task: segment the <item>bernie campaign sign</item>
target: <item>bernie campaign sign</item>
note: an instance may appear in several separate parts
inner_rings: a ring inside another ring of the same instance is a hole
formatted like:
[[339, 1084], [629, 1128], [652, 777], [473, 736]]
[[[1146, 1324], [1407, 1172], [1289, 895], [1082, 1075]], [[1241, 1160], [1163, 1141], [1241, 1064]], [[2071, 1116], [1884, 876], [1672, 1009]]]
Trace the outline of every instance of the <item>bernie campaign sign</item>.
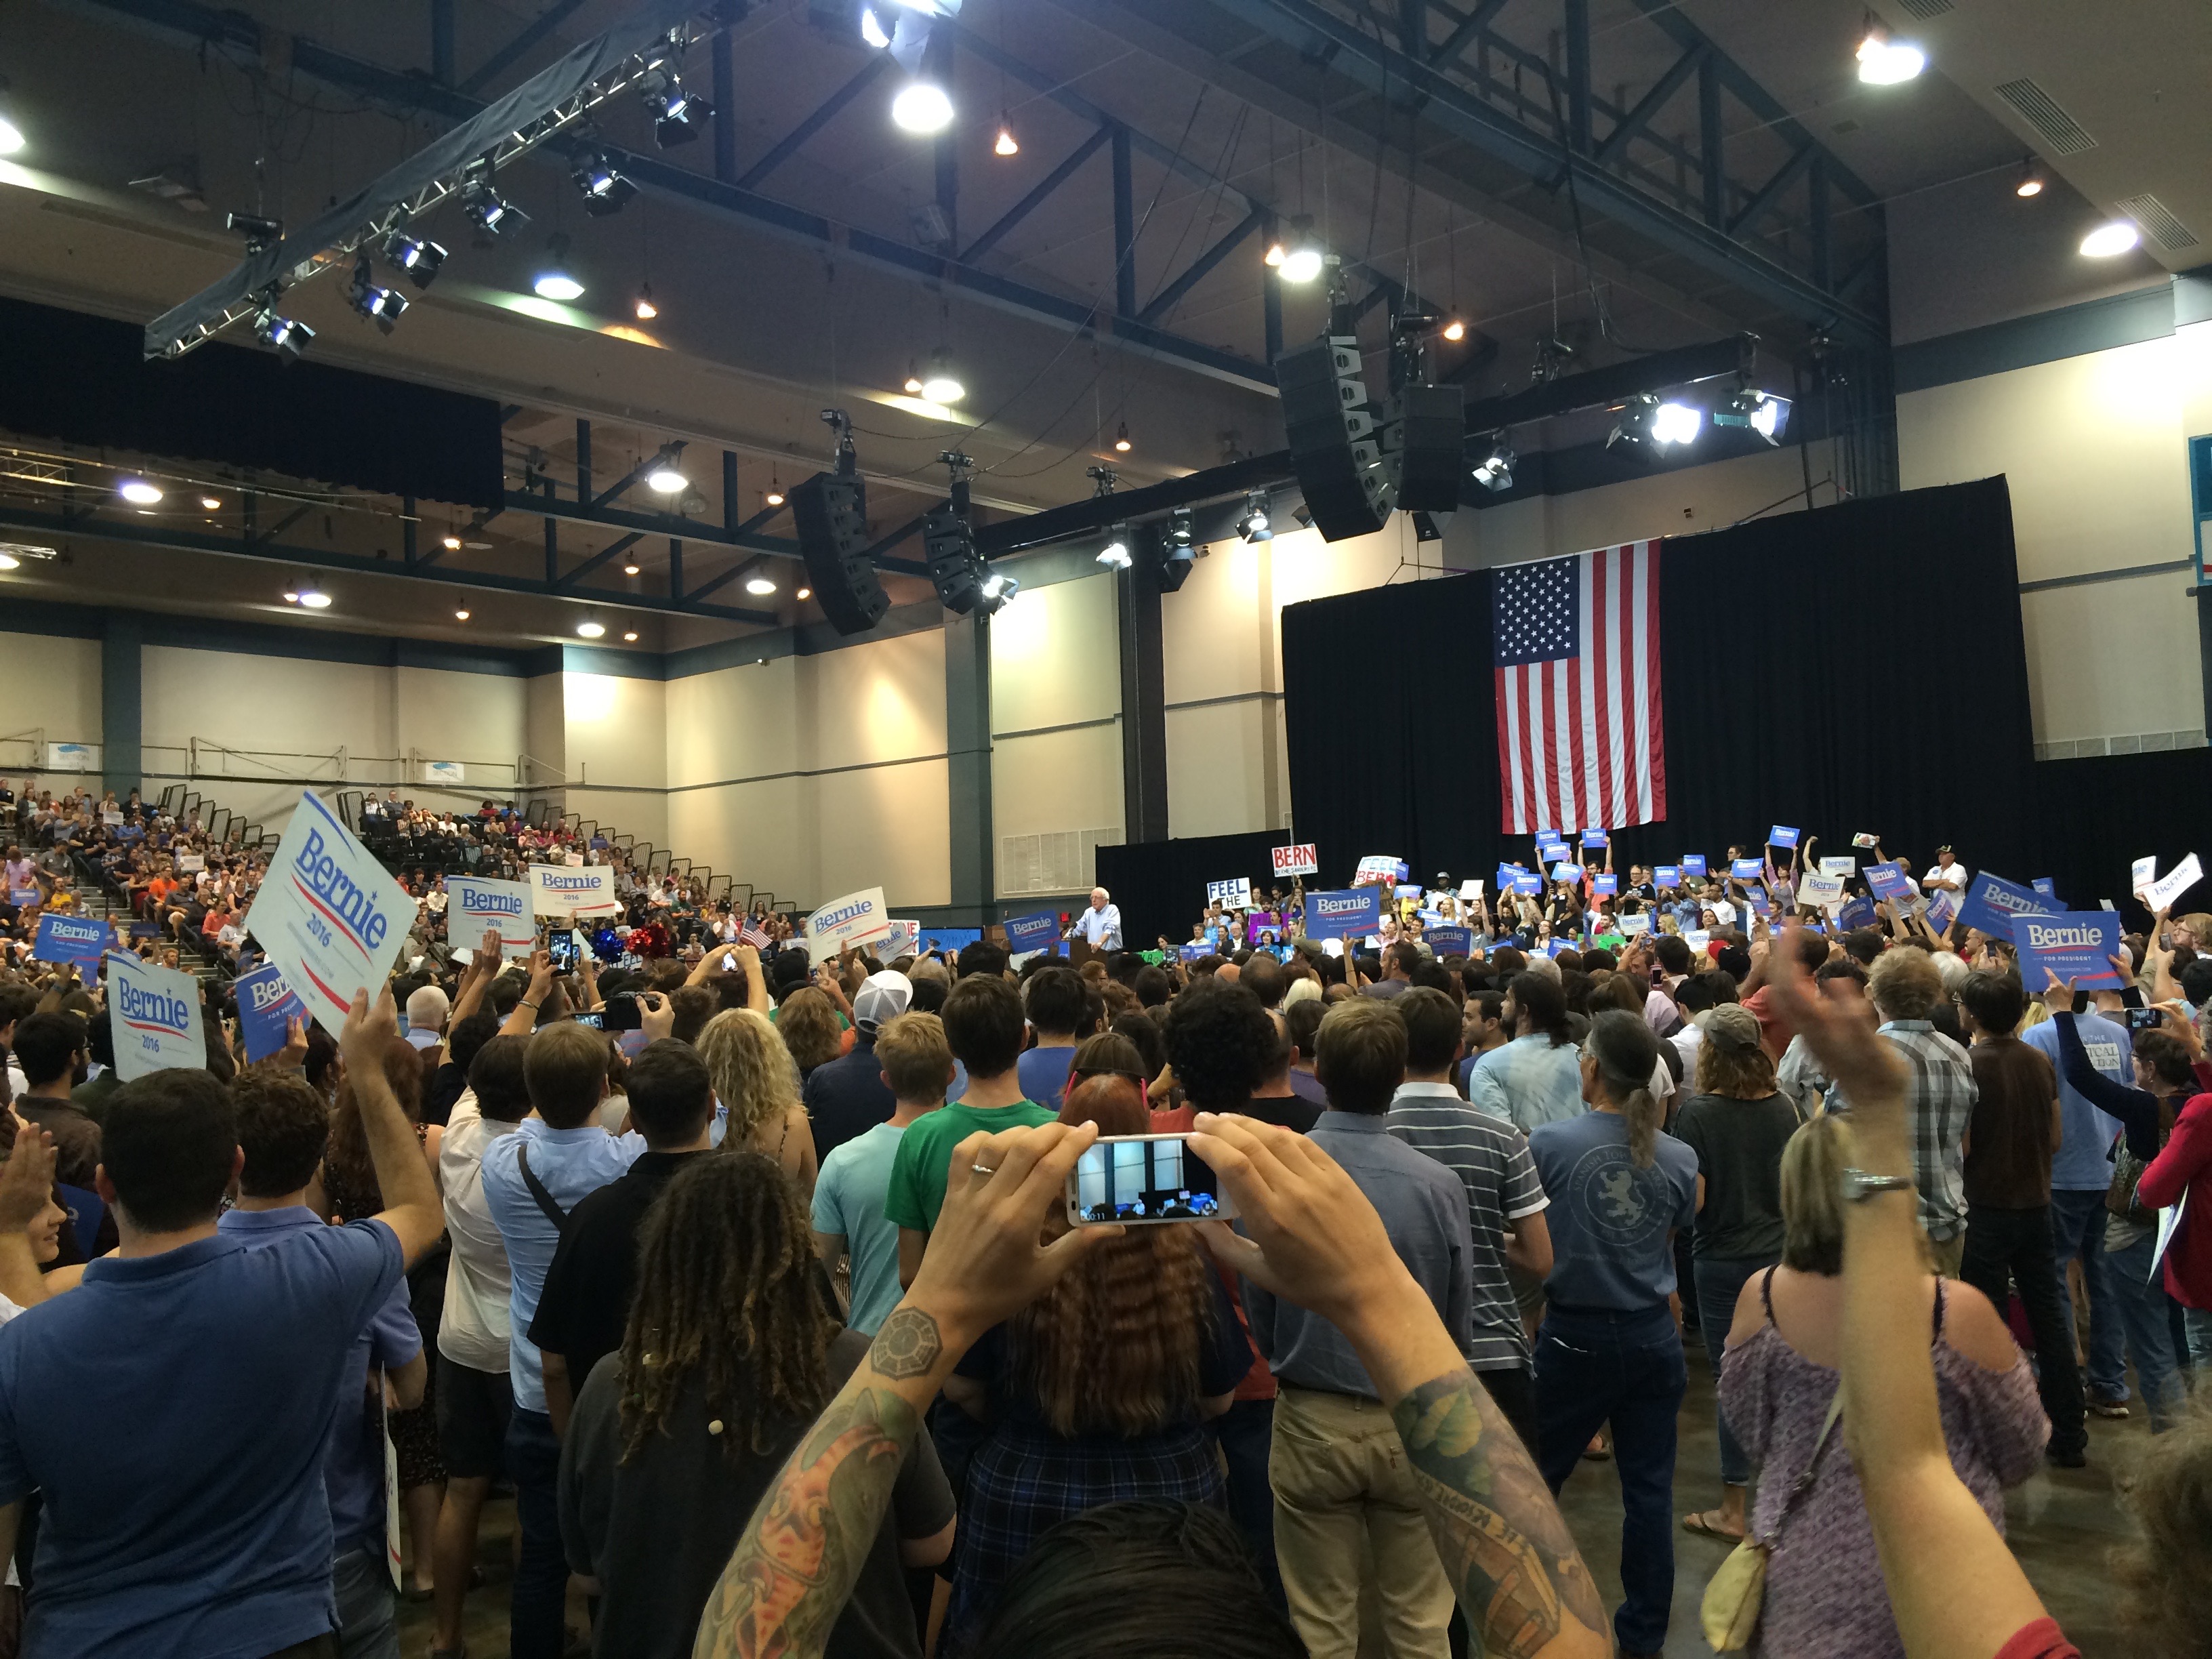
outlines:
[[1703, 878], [1708, 874], [1707, 865], [1705, 855], [1698, 854], [1684, 854], [1680, 861], [1680, 872], [1685, 876]]
[[239, 1022], [249, 1063], [257, 1062], [281, 1051], [286, 1044], [289, 1019], [309, 1018], [308, 1010], [274, 965], [264, 965], [234, 981]]
[[136, 957], [115, 952], [107, 957], [117, 1073], [125, 1084], [164, 1068], [204, 1069], [208, 1063], [198, 983], [191, 975], [139, 962]]
[[612, 868], [604, 866], [573, 867], [538, 865], [532, 866], [532, 886], [534, 914], [539, 917], [620, 914], [622, 907], [615, 894]]
[[1363, 937], [1378, 929], [1382, 915], [1381, 895], [1372, 885], [1344, 890], [1308, 894], [1306, 906], [1305, 926], [1307, 937], [1317, 939]]
[[1895, 862], [1879, 862], [1868, 865], [1863, 873], [1869, 889], [1876, 900], [1889, 902], [1908, 902], [1914, 896], [1914, 888], [1911, 879]]
[[2015, 943], [2014, 927], [2016, 918], [2027, 915], [2051, 917], [2060, 914], [2056, 906], [2034, 891], [1984, 871], [1973, 877], [1959, 914], [1959, 921], [1987, 936]]
[[449, 939], [472, 950], [477, 947], [486, 930], [498, 929], [502, 957], [527, 957], [534, 947], [532, 890], [528, 884], [482, 878], [471, 875], [454, 874], [447, 877]]
[[41, 917], [33, 953], [36, 961], [57, 964], [73, 963], [88, 970], [95, 967], [112, 941], [112, 927], [107, 921], [58, 914], [46, 914]]
[[1053, 949], [1060, 939], [1060, 931], [1058, 913], [1048, 911], [1006, 920], [1004, 924], [1010, 951], [1015, 955]]
[[2122, 988], [2122, 981], [2108, 958], [2118, 951], [2122, 925], [2117, 913], [2100, 911], [2063, 913], [2052, 916], [2019, 915], [2012, 917], [2013, 936], [2024, 970], [2022, 979], [2032, 989], [2040, 990], [2051, 972], [2081, 988]]
[[892, 928], [882, 887], [877, 886], [845, 895], [818, 908], [807, 918], [805, 940], [811, 957], [817, 961], [836, 955], [847, 947], [875, 941], [886, 937]]
[[316, 1019], [332, 1036], [340, 1033], [356, 989], [380, 990], [416, 915], [416, 903], [316, 795], [303, 792], [247, 919], [247, 926], [288, 984], [298, 991]]
[[1474, 948], [1472, 930], [1462, 927], [1443, 926], [1429, 928], [1425, 937], [1439, 959], [1455, 955], [1462, 957], [1471, 956]]

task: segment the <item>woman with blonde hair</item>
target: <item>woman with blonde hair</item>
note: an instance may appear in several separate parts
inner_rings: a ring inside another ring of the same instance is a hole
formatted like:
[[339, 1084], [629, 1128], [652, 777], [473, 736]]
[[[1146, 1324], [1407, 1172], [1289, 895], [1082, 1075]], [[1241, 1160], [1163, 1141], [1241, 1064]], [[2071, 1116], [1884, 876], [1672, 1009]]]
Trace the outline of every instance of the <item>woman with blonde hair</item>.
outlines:
[[723, 1147], [756, 1151], [775, 1160], [810, 1200], [818, 1170], [810, 1122], [800, 1099], [797, 1068], [777, 1026], [751, 1009], [735, 1009], [715, 1015], [701, 1032], [696, 1046], [710, 1074], [718, 1103], [728, 1115]]
[[[1747, 1283], [1738, 1301], [1718, 1386], [1722, 1413], [1760, 1474], [1747, 1534], [1770, 1547], [1762, 1621], [1753, 1651], [1802, 1659], [1874, 1659], [1905, 1653], [1888, 1597], [1859, 1478], [1832, 1412], [1837, 1402], [1844, 1334], [1844, 1171], [1856, 1163], [1852, 1134], [1844, 1118], [1822, 1115], [1795, 1131], [1783, 1154], [1778, 1186], [1785, 1233], [1779, 1262]], [[2004, 1525], [2003, 1487], [2023, 1481], [2040, 1466], [2048, 1430], [2033, 1375], [2001, 1316], [1978, 1290], [1923, 1273], [1915, 1316], [1928, 1320], [1938, 1407], [1952, 1467], [2001, 1533]]]
[[[1229, 1293], [1188, 1226], [1134, 1225], [1086, 1252], [1052, 1288], [971, 1349], [944, 1387], [946, 1400], [990, 1427], [969, 1464], [946, 1629], [951, 1652], [964, 1650], [990, 1615], [1002, 1585], [1036, 1540], [1059, 1522], [1100, 1504], [1143, 1499], [1223, 1506], [1224, 1492], [1214, 1441], [1204, 1425], [1225, 1412], [1252, 1357]], [[1077, 1081], [1059, 1115], [1063, 1123], [1096, 1122], [1103, 1135], [1152, 1133], [1142, 1088], [1135, 1079], [1103, 1071]], [[1055, 1234], [1067, 1224], [1056, 1215], [1049, 1224]]]

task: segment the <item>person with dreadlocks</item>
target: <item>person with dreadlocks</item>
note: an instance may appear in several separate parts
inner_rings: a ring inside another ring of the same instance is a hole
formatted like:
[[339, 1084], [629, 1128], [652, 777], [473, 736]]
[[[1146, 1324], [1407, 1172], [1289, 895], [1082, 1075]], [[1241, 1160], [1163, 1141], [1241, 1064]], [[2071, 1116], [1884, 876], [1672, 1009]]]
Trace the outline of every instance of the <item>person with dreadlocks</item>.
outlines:
[[[868, 1352], [868, 1338], [839, 1328], [818, 1294], [807, 1206], [774, 1160], [759, 1153], [732, 1150], [690, 1158], [647, 1212], [639, 1239], [635, 1294], [621, 1349], [594, 1367], [575, 1400], [559, 1468], [560, 1526], [570, 1567], [601, 1586], [594, 1651], [629, 1659], [685, 1659], [710, 1592], [756, 1505], [817, 1413]], [[933, 1565], [950, 1554], [955, 1527], [953, 1498], [927, 1436], [908, 1449], [886, 1516], [824, 1651], [834, 1659], [920, 1659], [922, 1644], [901, 1567]]]
[[[1001, 1588], [1038, 1538], [1060, 1522], [1096, 1506], [1133, 1498], [1225, 1505], [1217, 1445], [1204, 1425], [1227, 1412], [1252, 1356], [1230, 1295], [1188, 1227], [1137, 1225], [1095, 1244], [1050, 1290], [976, 1343], [944, 1386], [945, 1399], [991, 1427], [972, 1459], [945, 1632], [952, 1653], [969, 1647], [994, 1609]], [[1107, 1072], [1078, 1081], [1059, 1115], [1064, 1124], [1095, 1123], [1106, 1136], [1151, 1133], [1150, 1113], [1136, 1081]], [[1056, 1237], [1067, 1224], [1056, 1214], [1047, 1227]]]

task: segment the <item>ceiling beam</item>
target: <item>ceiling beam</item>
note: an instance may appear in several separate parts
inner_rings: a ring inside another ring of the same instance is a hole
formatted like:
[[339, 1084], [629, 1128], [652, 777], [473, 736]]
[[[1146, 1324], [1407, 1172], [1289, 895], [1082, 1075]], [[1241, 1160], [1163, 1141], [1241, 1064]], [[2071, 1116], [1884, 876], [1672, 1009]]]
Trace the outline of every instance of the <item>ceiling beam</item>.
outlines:
[[755, 188], [878, 79], [890, 61], [888, 52], [873, 53], [866, 65], [737, 179], [738, 187], [750, 190]]
[[[766, 537], [743, 532], [734, 533], [706, 522], [671, 514], [647, 514], [611, 508], [594, 509], [557, 496], [510, 490], [507, 494], [507, 508], [553, 520], [678, 538], [686, 540], [793, 560], [802, 557], [796, 539]], [[878, 568], [901, 574], [927, 575], [927, 567], [910, 561], [881, 560]]]
[[548, 35], [582, 6], [585, 0], [550, 0], [543, 11], [460, 83], [461, 91], [477, 93]]
[[1016, 204], [958, 255], [963, 263], [969, 263], [990, 249], [1062, 185], [1112, 136], [1110, 128], [1098, 127]]
[[1608, 166], [1622, 157], [1629, 141], [1644, 131], [1656, 114], [1698, 68], [1705, 57], [1705, 47], [1692, 47], [1683, 54], [1635, 106], [1613, 127], [1595, 151], [1595, 158], [1600, 166]]
[[644, 532], [632, 532], [616, 541], [605, 549], [557, 577], [552, 586], [556, 590], [571, 589], [585, 577], [626, 552], [643, 538]]

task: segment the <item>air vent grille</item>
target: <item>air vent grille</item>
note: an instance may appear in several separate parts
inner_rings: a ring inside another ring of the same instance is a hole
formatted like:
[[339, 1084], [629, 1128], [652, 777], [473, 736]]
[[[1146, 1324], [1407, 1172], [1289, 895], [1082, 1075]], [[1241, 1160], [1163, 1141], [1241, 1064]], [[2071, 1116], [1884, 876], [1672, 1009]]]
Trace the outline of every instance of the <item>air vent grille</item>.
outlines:
[[2096, 141], [2032, 78], [2023, 77], [1998, 85], [1994, 88], [2048, 144], [2051, 155], [2079, 155], [2096, 147]]
[[1954, 9], [1954, 0], [1897, 0], [1901, 9], [1916, 18], [1924, 21], [1933, 19], [1952, 12]]
[[2155, 242], [2168, 252], [2198, 246], [2199, 240], [2157, 197], [2148, 192], [2118, 200], [2116, 205], [2124, 216], [2131, 220]]

